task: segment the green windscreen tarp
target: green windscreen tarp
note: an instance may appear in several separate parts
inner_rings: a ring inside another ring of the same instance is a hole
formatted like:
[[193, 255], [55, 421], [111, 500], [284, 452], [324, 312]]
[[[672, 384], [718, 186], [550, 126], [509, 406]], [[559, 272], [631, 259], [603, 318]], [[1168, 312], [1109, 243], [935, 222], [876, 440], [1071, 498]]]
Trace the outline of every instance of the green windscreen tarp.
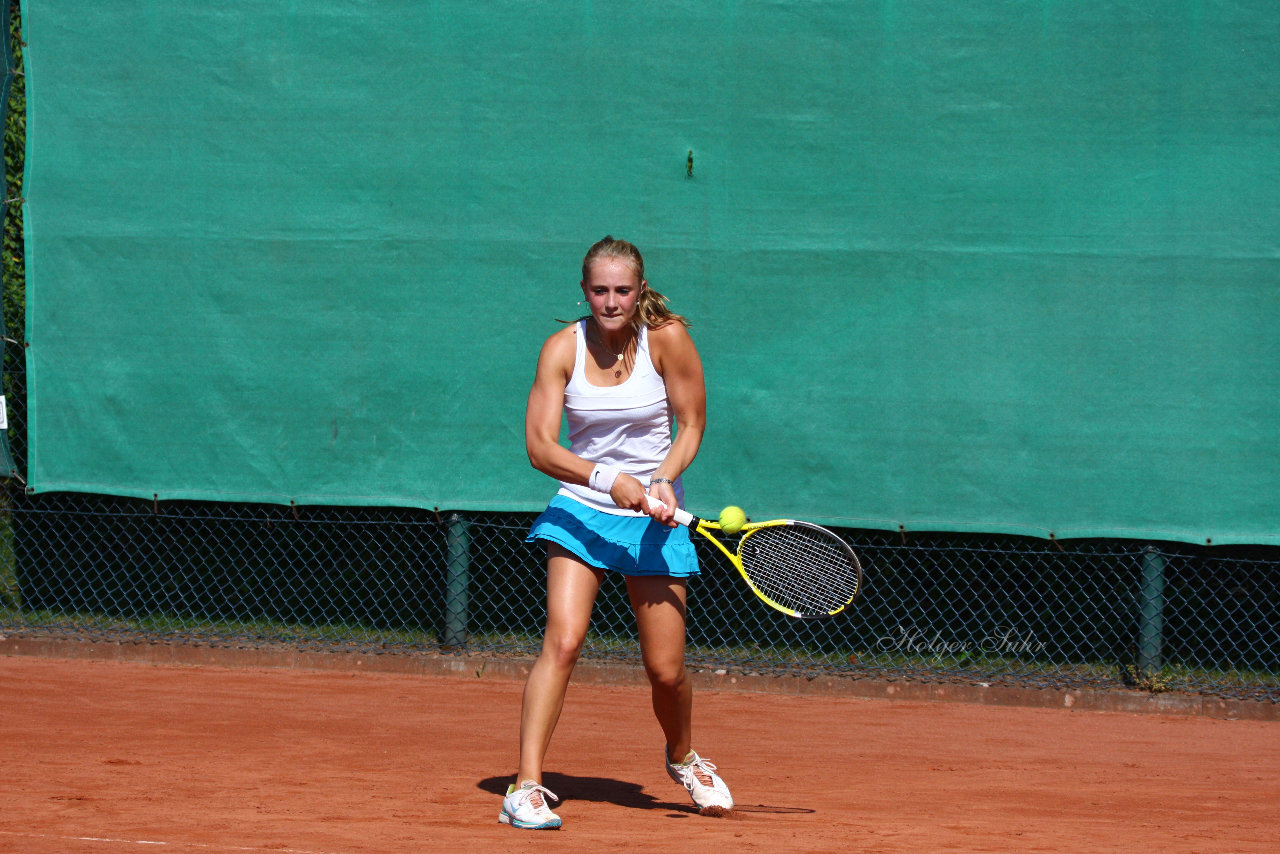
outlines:
[[31, 488], [160, 498], [533, 511], [555, 487], [527, 465], [522, 409], [541, 341], [582, 309], [577, 284], [582, 252], [608, 232], [644, 249], [650, 282], [687, 316], [707, 369], [710, 426], [687, 481], [690, 509], [707, 514], [737, 502], [755, 518], [786, 516], [875, 528], [1280, 544], [1280, 7], [1274, 2], [896, 2], [410, 3], [387, 0], [282, 2], [29, 0], [22, 4], [29, 116], [25, 204]]

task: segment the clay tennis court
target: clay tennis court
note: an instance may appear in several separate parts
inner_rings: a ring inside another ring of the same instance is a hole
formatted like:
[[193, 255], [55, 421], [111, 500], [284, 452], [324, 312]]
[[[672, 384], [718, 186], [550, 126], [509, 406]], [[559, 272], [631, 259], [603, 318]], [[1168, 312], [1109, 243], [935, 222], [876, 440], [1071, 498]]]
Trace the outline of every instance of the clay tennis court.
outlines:
[[514, 770], [521, 682], [490, 674], [428, 675], [79, 660], [0, 655], [2, 718], [0, 851], [29, 853], [204, 852], [637, 851], [764, 852], [1118, 851], [1231, 852], [1275, 850], [1280, 801], [1280, 725], [1272, 721], [908, 701], [701, 690], [695, 708], [695, 745], [721, 767], [741, 807], [736, 819], [701, 818], [663, 771], [659, 735], [641, 685], [573, 684], [549, 758], [548, 787], [562, 797], [563, 831], [517, 831], [496, 823], [500, 795]]

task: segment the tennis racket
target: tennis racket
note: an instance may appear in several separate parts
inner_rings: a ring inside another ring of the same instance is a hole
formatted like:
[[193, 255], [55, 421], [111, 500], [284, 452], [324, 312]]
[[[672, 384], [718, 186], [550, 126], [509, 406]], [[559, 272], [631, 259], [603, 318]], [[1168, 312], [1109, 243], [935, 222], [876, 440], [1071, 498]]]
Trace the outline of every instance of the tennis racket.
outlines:
[[[854, 552], [840, 537], [826, 528], [796, 520], [775, 520], [744, 524], [735, 552], [712, 532], [723, 532], [718, 522], [701, 519], [680, 508], [674, 510], [674, 520], [704, 536], [728, 558], [757, 597], [774, 609], [795, 618], [814, 619], [831, 617], [844, 611], [859, 595], [862, 582], [862, 568]], [[660, 504], [657, 499], [649, 498], [650, 503]]]

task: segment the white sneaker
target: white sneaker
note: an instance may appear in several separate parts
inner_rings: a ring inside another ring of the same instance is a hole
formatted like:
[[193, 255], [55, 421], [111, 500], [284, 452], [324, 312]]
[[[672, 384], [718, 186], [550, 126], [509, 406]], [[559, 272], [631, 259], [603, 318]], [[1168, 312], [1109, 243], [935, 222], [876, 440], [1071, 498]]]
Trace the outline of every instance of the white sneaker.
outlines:
[[525, 780], [518, 789], [514, 784], [509, 786], [498, 820], [513, 827], [523, 829], [559, 829], [562, 823], [560, 817], [552, 812], [546, 804], [546, 796], [556, 801], [560, 800], [555, 794], [532, 780]]
[[735, 806], [732, 797], [725, 783], [716, 772], [716, 765], [698, 756], [696, 752], [690, 751], [684, 762], [679, 764], [674, 764], [667, 758], [666, 763], [667, 773], [677, 782], [684, 786], [703, 815], [723, 815]]

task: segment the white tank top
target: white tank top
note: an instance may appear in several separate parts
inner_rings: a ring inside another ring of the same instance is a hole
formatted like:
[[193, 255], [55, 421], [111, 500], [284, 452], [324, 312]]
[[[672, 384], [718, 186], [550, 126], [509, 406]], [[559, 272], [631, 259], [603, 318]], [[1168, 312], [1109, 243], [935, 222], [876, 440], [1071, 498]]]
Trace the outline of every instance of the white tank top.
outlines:
[[[585, 376], [586, 348], [586, 320], [581, 320], [576, 327], [576, 348], [573, 372], [565, 390], [565, 410], [569, 429], [570, 451], [593, 463], [609, 465], [637, 478], [647, 487], [651, 476], [668, 454], [672, 443], [672, 414], [664, 382], [652, 364], [647, 327], [642, 326], [638, 338], [634, 367], [629, 377], [618, 386], [597, 386], [589, 383]], [[638, 516], [646, 514], [617, 507], [609, 495], [581, 485], [562, 482], [559, 493], [602, 511], [618, 515]], [[683, 500], [682, 486], [679, 479], [673, 485], [678, 502]]]

